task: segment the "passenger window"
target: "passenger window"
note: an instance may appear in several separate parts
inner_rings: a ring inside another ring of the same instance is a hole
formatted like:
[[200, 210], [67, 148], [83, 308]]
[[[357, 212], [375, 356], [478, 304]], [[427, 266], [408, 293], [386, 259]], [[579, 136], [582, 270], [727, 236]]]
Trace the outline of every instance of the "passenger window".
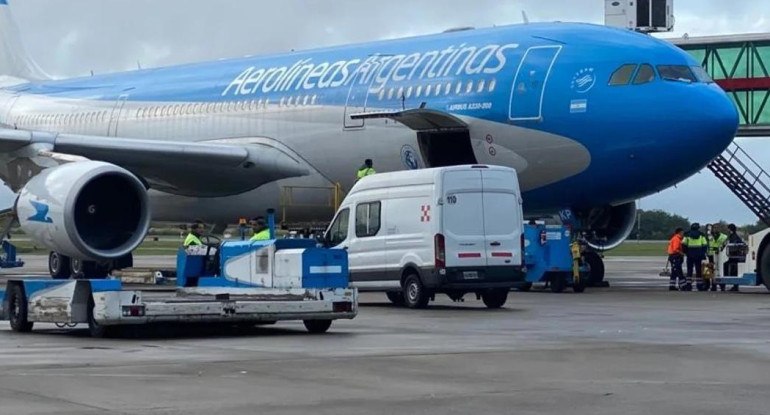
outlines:
[[492, 78], [494, 79], [491, 79], [488, 86], [488, 90], [489, 92], [493, 92], [495, 90], [496, 84], [496, 79]]
[[643, 84], [651, 82], [655, 79], [655, 72], [651, 65], [647, 64], [640, 65], [640, 67], [634, 79], [633, 84], [636, 85]]
[[330, 246], [337, 246], [346, 240], [348, 232], [349, 220], [349, 209], [346, 208], [340, 211], [335, 220], [329, 229], [327, 236], [327, 240]]
[[619, 86], [626, 85], [630, 82], [634, 72], [638, 66], [635, 64], [624, 64], [614, 72], [611, 77], [609, 83], [610, 86]]
[[485, 81], [484, 80], [480, 80], [477, 86], [477, 93], [482, 93], [484, 90], [485, 85]]
[[380, 228], [380, 218], [381, 202], [370, 202], [372, 203], [359, 204], [356, 208], [356, 223], [355, 228], [357, 237], [368, 237], [376, 235]]
[[394, 88], [390, 87], [388, 91], [388, 100], [392, 100], [394, 96]]
[[415, 96], [416, 98], [420, 98], [422, 94], [422, 86], [420, 85], [419, 84], [416, 88]]
[[430, 97], [431, 96], [432, 86], [430, 84], [426, 86], [425, 91], [425, 95], [426, 97]]

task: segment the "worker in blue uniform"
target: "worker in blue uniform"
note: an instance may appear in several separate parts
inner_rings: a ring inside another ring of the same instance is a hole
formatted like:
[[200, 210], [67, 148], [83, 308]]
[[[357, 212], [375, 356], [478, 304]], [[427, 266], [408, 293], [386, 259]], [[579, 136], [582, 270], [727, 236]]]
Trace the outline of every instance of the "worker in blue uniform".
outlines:
[[[738, 276], [738, 259], [730, 258], [724, 265], [723, 275], [728, 276]], [[737, 232], [737, 228], [735, 224], [728, 224], [728, 236], [727, 243], [732, 244], [743, 244], [744, 242]], [[739, 285], [734, 285], [729, 291], [739, 291]], [[723, 292], [725, 287], [722, 287]]]
[[703, 279], [702, 263], [706, 257], [708, 246], [708, 242], [706, 237], [700, 230], [700, 225], [697, 223], [693, 223], [689, 232], [686, 233], [682, 243], [683, 249], [686, 256], [687, 273], [685, 279], [686, 283], [682, 290], [685, 291], [692, 291], [692, 283], [693, 271], [695, 271], [696, 285], [699, 291], [703, 291], [705, 287]]

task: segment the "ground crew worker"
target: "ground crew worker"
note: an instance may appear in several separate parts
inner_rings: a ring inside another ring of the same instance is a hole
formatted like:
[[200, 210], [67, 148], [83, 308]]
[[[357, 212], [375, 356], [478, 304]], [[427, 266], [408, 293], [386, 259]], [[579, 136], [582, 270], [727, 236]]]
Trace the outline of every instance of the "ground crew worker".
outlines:
[[686, 282], [683, 291], [692, 291], [692, 282], [693, 270], [695, 270], [696, 281], [696, 285], [699, 291], [702, 291], [704, 287], [703, 284], [702, 261], [705, 259], [707, 251], [707, 239], [701, 231], [699, 223], [693, 223], [689, 232], [685, 234], [682, 243], [687, 262], [687, 267]]
[[190, 246], [197, 246], [204, 245], [200, 239], [204, 233], [204, 225], [202, 221], [196, 220], [190, 227], [190, 231], [186, 237], [184, 241], [183, 246], [186, 248]]
[[252, 220], [253, 235], [250, 239], [250, 241], [255, 241], [270, 240], [270, 233], [265, 221], [264, 217], [257, 217]]
[[682, 268], [683, 264], [684, 254], [682, 245], [682, 241], [684, 237], [684, 230], [681, 228], [677, 228], [670, 240], [668, 248], [668, 258], [671, 265], [671, 274], [670, 278], [669, 291], [679, 291], [686, 283]]
[[357, 177], [356, 181], [357, 181], [367, 176], [375, 174], [376, 172], [373, 167], [373, 161], [370, 159], [366, 159], [364, 163], [359, 169], [357, 172]]
[[[731, 258], [724, 264], [724, 270], [723, 275], [728, 276], [738, 276], [738, 259]], [[730, 244], [743, 244], [744, 242], [740, 236], [738, 235], [736, 226], [733, 224], [728, 224], [728, 237], [727, 242]], [[739, 291], [739, 287], [736, 283], [729, 291]], [[722, 289], [724, 290], [724, 286]]]
[[[716, 276], [715, 259], [716, 255], [722, 250], [728, 239], [727, 235], [721, 233], [719, 224], [712, 224], [710, 232], [708, 236], [708, 258], [709, 262], [714, 268], [714, 276]], [[717, 291], [717, 286], [715, 278], [712, 278], [711, 291]], [[708, 283], [704, 288], [708, 289]]]

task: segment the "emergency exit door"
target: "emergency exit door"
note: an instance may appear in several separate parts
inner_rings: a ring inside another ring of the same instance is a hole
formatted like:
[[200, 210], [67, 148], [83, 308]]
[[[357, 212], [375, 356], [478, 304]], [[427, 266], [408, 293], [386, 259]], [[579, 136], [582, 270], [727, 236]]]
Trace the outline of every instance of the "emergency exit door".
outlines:
[[374, 69], [370, 63], [363, 63], [357, 70], [353, 78], [348, 94], [344, 111], [343, 127], [346, 129], [355, 128], [363, 128], [365, 124], [365, 119], [352, 120], [349, 115], [366, 112], [368, 100], [370, 95], [370, 89], [376, 77], [370, 72]]
[[107, 136], [117, 136], [117, 132], [119, 120], [124, 107], [128, 98], [128, 94], [125, 94], [120, 96], [113, 106], [108, 123], [108, 127]]
[[542, 116], [542, 111], [545, 89], [552, 68], [562, 46], [536, 46], [528, 48], [515, 75], [512, 87], [509, 111], [509, 120], [540, 120]]

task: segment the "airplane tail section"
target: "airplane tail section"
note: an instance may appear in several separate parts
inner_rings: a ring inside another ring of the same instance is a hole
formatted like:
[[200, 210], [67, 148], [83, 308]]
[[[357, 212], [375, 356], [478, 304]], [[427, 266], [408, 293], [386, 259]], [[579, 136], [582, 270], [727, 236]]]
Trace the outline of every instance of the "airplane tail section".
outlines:
[[7, 0], [0, 0], [0, 75], [8, 76], [28, 80], [38, 80], [49, 79], [52, 78], [39, 68], [39, 67], [30, 57], [21, 41], [18, 28], [14, 20]]

